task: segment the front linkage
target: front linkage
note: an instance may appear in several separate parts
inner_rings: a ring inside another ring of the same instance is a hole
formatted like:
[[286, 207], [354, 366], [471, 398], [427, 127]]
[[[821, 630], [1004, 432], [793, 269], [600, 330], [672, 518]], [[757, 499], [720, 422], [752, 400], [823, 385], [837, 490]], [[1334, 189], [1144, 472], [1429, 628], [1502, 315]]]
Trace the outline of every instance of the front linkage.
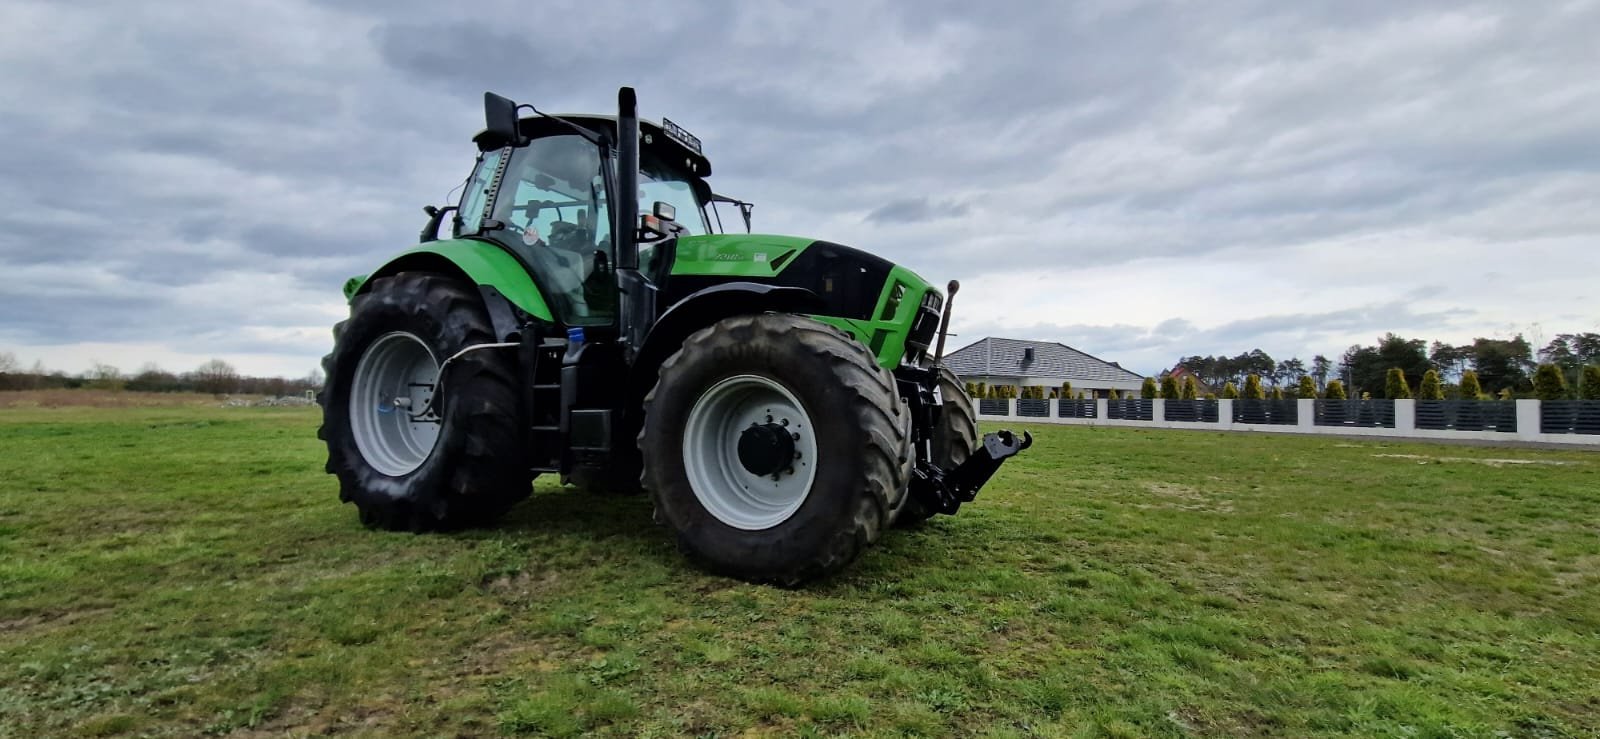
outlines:
[[[926, 454], [919, 453], [910, 484], [909, 494], [926, 510], [954, 515], [963, 503], [972, 502], [979, 491], [1007, 459], [1030, 447], [1033, 439], [1025, 430], [1020, 439], [1008, 429], [983, 435], [981, 446], [971, 449], [965, 460], [950, 469], [941, 468]], [[925, 370], [903, 367], [897, 372], [902, 385], [911, 390], [906, 399], [913, 400], [913, 414], [918, 426], [917, 443], [919, 451], [932, 452], [933, 429], [948, 421], [942, 416], [948, 412], [943, 402], [950, 401], [935, 394], [942, 373], [940, 367], [955, 297], [961, 285], [953, 279], [947, 286], [947, 298], [938, 330], [937, 341], [931, 368]]]
[[928, 462], [920, 460], [913, 472], [910, 494], [929, 509], [945, 514], [955, 514], [963, 503], [974, 501], [979, 490], [1000, 467], [1005, 460], [1030, 447], [1032, 443], [1031, 434], [1025, 431], [1020, 440], [1010, 430], [1002, 430], [984, 435], [982, 446], [973, 451], [967, 460], [947, 472]]

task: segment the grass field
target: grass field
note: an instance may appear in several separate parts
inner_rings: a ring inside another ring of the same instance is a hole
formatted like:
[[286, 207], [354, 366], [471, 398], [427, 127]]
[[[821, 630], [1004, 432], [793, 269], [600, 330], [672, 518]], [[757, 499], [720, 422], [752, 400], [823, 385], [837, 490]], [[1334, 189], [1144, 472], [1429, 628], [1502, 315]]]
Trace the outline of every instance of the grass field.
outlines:
[[312, 409], [133, 408], [0, 409], [0, 735], [495, 735], [952, 735], [1592, 735], [1600, 731], [1600, 454], [1454, 447], [1241, 434], [1040, 427], [1035, 449], [1006, 467], [976, 504], [915, 531], [892, 533], [845, 575], [797, 592], [751, 586], [689, 570], [640, 498], [596, 497], [546, 485], [497, 528], [441, 537], [363, 531], [324, 473]]

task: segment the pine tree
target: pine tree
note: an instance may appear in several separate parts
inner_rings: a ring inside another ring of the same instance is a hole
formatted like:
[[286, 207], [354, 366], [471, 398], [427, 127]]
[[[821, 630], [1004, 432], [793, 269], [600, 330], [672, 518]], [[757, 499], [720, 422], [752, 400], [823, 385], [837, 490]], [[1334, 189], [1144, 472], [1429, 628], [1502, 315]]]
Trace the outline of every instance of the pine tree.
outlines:
[[1245, 378], [1244, 398], [1255, 400], [1265, 399], [1265, 394], [1262, 387], [1260, 376], [1252, 373]]
[[1413, 396], [1402, 369], [1396, 367], [1388, 370], [1386, 377], [1385, 397], [1389, 399], [1408, 399]]
[[1459, 385], [1460, 399], [1465, 400], [1481, 400], [1485, 399], [1479, 380], [1477, 373], [1471, 370], [1467, 370], [1463, 374]]
[[1324, 395], [1325, 399], [1332, 400], [1347, 400], [1347, 395], [1343, 383], [1337, 379], [1332, 379], [1327, 381]]
[[1115, 389], [1111, 389], [1109, 392], [1109, 399], [1114, 400], [1119, 400], [1120, 396], [1119, 391]]
[[1533, 379], [1534, 393], [1538, 399], [1545, 401], [1566, 399], [1568, 395], [1568, 389], [1565, 377], [1560, 368], [1553, 364], [1546, 363], [1538, 366]]
[[1303, 375], [1300, 379], [1297, 393], [1297, 397], [1301, 399], [1316, 399], [1316, 389], [1314, 379], [1309, 375]]
[[1160, 397], [1166, 399], [1178, 399], [1180, 394], [1178, 383], [1176, 378], [1169, 374], [1161, 380]]
[[1585, 365], [1582, 370], [1579, 397], [1585, 400], [1600, 400], [1600, 365]]
[[1065, 398], [1070, 398], [1074, 397], [1073, 395], [1072, 384], [1068, 381], [1064, 381], [1060, 387], [1060, 397]]
[[1227, 399], [1237, 399], [1239, 396], [1238, 390], [1232, 381], [1227, 381], [1224, 386], [1222, 393], [1222, 398]]
[[1430, 369], [1424, 373], [1418, 392], [1418, 398], [1422, 400], [1444, 400], [1444, 395], [1437, 371]]
[[1193, 375], [1185, 375], [1183, 384], [1179, 398], [1186, 400], [1194, 400], [1198, 398], [1199, 392], [1198, 383]]
[[1159, 397], [1157, 383], [1153, 378], [1146, 377], [1141, 386], [1140, 397], [1144, 399], [1153, 399]]

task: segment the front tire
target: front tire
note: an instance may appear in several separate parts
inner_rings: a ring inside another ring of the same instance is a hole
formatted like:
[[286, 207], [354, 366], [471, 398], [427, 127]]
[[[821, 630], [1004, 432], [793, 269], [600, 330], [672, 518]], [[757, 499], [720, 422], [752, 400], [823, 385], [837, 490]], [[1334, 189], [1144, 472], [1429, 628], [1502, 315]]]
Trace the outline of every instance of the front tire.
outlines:
[[730, 317], [696, 333], [662, 366], [657, 383], [645, 400], [645, 420], [638, 442], [644, 458], [644, 484], [653, 497], [658, 519], [675, 531], [680, 547], [703, 568], [747, 580], [791, 586], [844, 569], [876, 540], [906, 493], [911, 446], [906, 432], [909, 413], [895, 391], [893, 379], [864, 346], [840, 330], [811, 319], [786, 313]]
[[341, 500], [356, 505], [361, 521], [369, 527], [420, 532], [453, 529], [490, 521], [530, 494], [532, 477], [524, 460], [514, 352], [489, 348], [464, 355], [450, 365], [441, 397], [433, 401], [434, 412], [427, 413], [442, 362], [467, 347], [496, 340], [478, 296], [467, 286], [434, 274], [404, 273], [374, 280], [370, 290], [352, 300], [350, 318], [335, 327], [335, 348], [323, 361], [327, 385], [319, 400], [323, 407], [323, 424], [318, 433], [328, 446], [327, 470], [339, 479]]

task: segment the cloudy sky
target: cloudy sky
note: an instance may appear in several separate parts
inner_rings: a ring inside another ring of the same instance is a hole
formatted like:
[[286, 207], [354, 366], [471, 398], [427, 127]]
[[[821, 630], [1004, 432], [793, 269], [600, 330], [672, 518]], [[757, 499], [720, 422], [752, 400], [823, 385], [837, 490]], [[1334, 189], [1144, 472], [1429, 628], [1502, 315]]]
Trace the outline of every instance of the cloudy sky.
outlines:
[[748, 2], [407, 3], [280, 0], [176, 3], [8, 0], [0, 56], [0, 350], [74, 372], [99, 359], [131, 371], [149, 360], [179, 370], [219, 356], [248, 372], [304, 376], [330, 347], [329, 326], [344, 316], [338, 285], [415, 240], [425, 203], [441, 203], [468, 171], [485, 88], [552, 110], [609, 111], [618, 85], [635, 85], [646, 117], [670, 116], [704, 139], [718, 190], [755, 201], [757, 230], [815, 236], [878, 251], [937, 282], [959, 277], [955, 345], [988, 335], [1059, 340], [1149, 374], [1188, 354], [1264, 349], [1275, 356], [1330, 354], [1388, 331], [1439, 340], [1600, 329], [1600, 2], [1144, 2], [1125, 0], [1035, 3], [853, 0], [824, 11]]

